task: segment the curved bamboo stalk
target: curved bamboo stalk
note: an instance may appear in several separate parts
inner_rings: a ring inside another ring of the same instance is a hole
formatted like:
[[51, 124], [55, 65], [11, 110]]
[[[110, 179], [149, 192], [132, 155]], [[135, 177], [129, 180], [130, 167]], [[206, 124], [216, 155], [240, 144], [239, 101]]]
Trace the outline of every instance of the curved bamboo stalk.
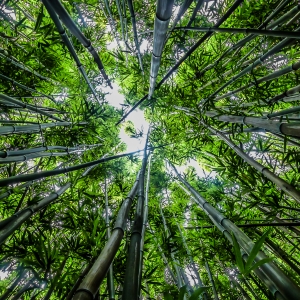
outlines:
[[[115, 298], [115, 291], [113, 273], [113, 261], [112, 261], [107, 274], [107, 283], [109, 298], [109, 300], [114, 300]], [[111, 236], [109, 220], [109, 206], [108, 201], [107, 184], [107, 180], [105, 177], [105, 214], [106, 230], [106, 234], [107, 240], [109, 240]]]
[[142, 71], [142, 74], [144, 74], [144, 72], [142, 60], [138, 38], [136, 24], [135, 14], [132, 0], [127, 0], [128, 5], [131, 17], [132, 24], [133, 28], [134, 40], [136, 48], [138, 59], [141, 71]]
[[[228, 240], [232, 243], [231, 231], [235, 235], [240, 246], [246, 253], [242, 256], [246, 260], [254, 246], [254, 244], [250, 238], [233, 223], [210, 204], [199, 194], [193, 189], [191, 185], [184, 180], [173, 165], [170, 163], [179, 180], [181, 181], [193, 196], [196, 201], [203, 210]], [[269, 262], [262, 265], [258, 268], [254, 270], [255, 272], [268, 288], [271, 289], [274, 295], [276, 294], [277, 299], [297, 300], [300, 293], [300, 288], [289, 278], [273, 263]], [[255, 261], [257, 262], [268, 257], [261, 251], [256, 255]]]
[[[222, 95], [215, 98], [214, 101], [217, 101], [233, 95], [246, 89], [257, 85], [263, 82], [267, 82], [267, 81], [275, 79], [283, 75], [288, 74], [288, 73], [298, 71], [296, 70], [300, 69], [300, 61], [297, 62], [292, 64], [280, 70], [279, 70], [260, 78], [254, 80], [256, 81], [246, 85], [245, 85], [235, 90]], [[290, 95], [284, 95], [284, 97]]]
[[139, 279], [140, 267], [141, 245], [143, 225], [144, 207], [145, 198], [144, 193], [144, 188], [145, 184], [144, 180], [148, 157], [147, 152], [147, 147], [148, 143], [149, 131], [148, 133], [145, 145], [141, 171], [140, 176], [137, 194], [138, 197], [134, 222], [132, 226], [131, 233], [130, 241], [127, 259], [126, 264], [126, 268], [123, 287], [122, 299], [125, 300], [138, 299], [140, 293], [139, 288]]
[[214, 111], [208, 111], [205, 115], [221, 121], [249, 125], [253, 125], [251, 126], [262, 128], [269, 131], [295, 137], [300, 137], [300, 124], [296, 122], [292, 123], [289, 123], [271, 120], [259, 117], [236, 116], [234, 115], [218, 115], [218, 112]]
[[93, 161], [77, 165], [69, 167], [65, 167], [61, 169], [55, 169], [48, 171], [38, 172], [40, 173], [28, 174], [22, 175], [12, 176], [8, 178], [0, 179], [0, 186], [6, 186], [10, 184], [35, 180], [61, 174], [70, 172], [97, 165], [97, 164], [124, 157], [132, 155], [141, 152], [140, 150], [134, 152], [124, 153], [116, 155], [103, 158]]
[[[193, 45], [179, 61], [172, 67], [158, 84], [157, 83], [156, 89], [159, 89], [166, 81], [179, 67], [197, 48], [206, 40], [213, 34], [209, 32], [202, 37], [200, 39], [197, 43]], [[214, 27], [218, 27], [227, 20], [230, 16], [239, 6], [243, 1], [244, 0], [236, 0], [229, 10], [225, 13], [223, 17], [216, 23]], [[148, 99], [148, 94], [142, 98], [135, 104], [133, 106], [117, 123], [116, 125], [117, 125], [124, 121], [132, 111], [133, 111], [142, 103], [147, 99]]]
[[155, 85], [161, 61], [162, 54], [166, 38], [168, 27], [172, 13], [172, 11], [174, 0], [157, 0], [156, 16], [154, 24], [153, 44], [153, 48], [151, 61], [150, 76], [150, 85], [148, 95], [148, 99], [152, 99], [151, 98], [155, 89]]
[[174, 30], [190, 31], [205, 32], [222, 32], [227, 33], [242, 34], [240, 33], [247, 34], [259, 35], [277, 37], [291, 38], [300, 39], [300, 34], [296, 32], [285, 31], [267, 30], [252, 29], [244, 28], [224, 28], [202, 27], [191, 27], [185, 26], [187, 27], [175, 27]]
[[210, 131], [215, 134], [229, 146], [239, 156], [246, 162], [256, 169], [257, 171], [261, 173], [267, 178], [280, 188], [280, 189], [293, 198], [299, 203], [300, 203], [300, 192], [297, 190], [291, 185], [284, 180], [279, 177], [271, 171], [245, 153], [228, 138], [217, 130], [207, 125], [202, 121], [200, 123]]
[[[78, 69], [82, 75], [87, 84], [90, 89], [96, 100], [100, 103], [100, 102], [96, 94], [96, 92], [91, 83], [86, 73], [84, 68], [81, 63], [80, 59], [79, 59], [73, 46], [67, 35], [67, 34], [55, 12], [49, 1], [50, 0], [42, 0], [43, 3], [46, 8], [58, 31], [71, 56], [74, 60], [76, 64]], [[79, 9], [75, 3], [74, 4], [78, 11]], [[82, 21], [83, 19], [81, 15]]]
[[73, 21], [68, 13], [60, 2], [59, 0], [50, 0], [52, 1], [47, 4], [51, 5], [55, 12], [57, 13], [61, 20], [70, 31], [80, 42], [90, 53], [93, 56], [94, 60], [98, 67], [102, 75], [106, 81], [108, 85], [112, 88], [111, 82], [110, 81], [105, 71], [104, 67], [100, 58], [98, 54], [91, 44], [91, 41], [86, 38]]
[[118, 250], [124, 234], [126, 228], [126, 224], [129, 213], [131, 207], [132, 201], [136, 194], [139, 180], [140, 180], [140, 171], [137, 176], [136, 180], [132, 188], [127, 197], [124, 201], [118, 213], [117, 219], [113, 230], [110, 238], [104, 247], [102, 251], [86, 276], [83, 280], [73, 296], [73, 300], [93, 300], [95, 295], [97, 292], [101, 283], [105, 277], [106, 274]]
[[1, 94], [0, 95], [0, 100], [2, 100], [9, 103], [20, 106], [20, 107], [28, 109], [29, 111], [33, 111], [40, 114], [48, 117], [57, 121], [63, 122], [65, 121], [61, 119], [56, 117], [51, 114], [48, 113], [43, 110], [39, 109], [36, 107], [32, 105], [24, 103], [22, 101], [14, 99], [14, 98]]

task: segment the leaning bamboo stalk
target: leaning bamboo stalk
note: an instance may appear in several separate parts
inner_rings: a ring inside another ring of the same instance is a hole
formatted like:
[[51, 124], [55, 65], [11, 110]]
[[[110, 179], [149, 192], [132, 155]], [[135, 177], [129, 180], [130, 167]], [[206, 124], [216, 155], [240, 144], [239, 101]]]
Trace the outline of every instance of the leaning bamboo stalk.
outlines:
[[0, 95], [0, 100], [4, 100], [6, 102], [16, 105], [20, 106], [20, 107], [28, 109], [30, 111], [32, 111], [48, 117], [57, 121], [63, 122], [65, 121], [61, 119], [56, 117], [51, 114], [48, 113], [43, 110], [37, 108], [33, 105], [27, 104], [22, 102], [22, 101], [14, 99], [14, 98], [1, 94]]
[[[269, 50], [264, 54], [260, 56], [257, 60], [237, 74], [235, 75], [229, 80], [207, 97], [199, 102], [198, 106], [201, 107], [211, 99], [215, 98], [216, 96], [228, 86], [235, 82], [243, 76], [251, 72], [255, 68], [263, 63], [266, 59], [279, 52], [285, 47], [289, 45], [294, 41], [294, 39], [288, 38], [284, 38], [283, 40]], [[300, 26], [294, 31], [298, 32], [300, 30]], [[286, 94], [282, 97], [287, 96]]]
[[[112, 262], [109, 268], [107, 275], [107, 283], [109, 298], [109, 300], [114, 300], [115, 298], [115, 291], [113, 273], [113, 262]], [[106, 231], [106, 235], [108, 241], [111, 236], [109, 220], [109, 206], [108, 201], [107, 184], [107, 180], [105, 177], [105, 188], [104, 186], [105, 192], [105, 213]]]
[[294, 87], [276, 96], [272, 98], [267, 101], [270, 105], [275, 103], [285, 98], [286, 97], [288, 97], [300, 92], [300, 85], [298, 85]]
[[28, 87], [2, 74], [0, 74], [0, 78], [8, 81], [12, 83], [12, 84], [17, 86], [29, 92], [34, 93], [40, 94], [40, 95], [49, 99], [55, 103], [57, 102], [52, 98], [54, 97], [44, 94], [43, 93]]
[[244, 152], [237, 146], [228, 138], [217, 130], [216, 130], [202, 122], [200, 123], [210, 131], [215, 134], [222, 140], [239, 156], [246, 162], [256, 169], [257, 171], [261, 173], [267, 178], [270, 180], [283, 191], [287, 194], [291, 196], [293, 198], [299, 203], [300, 203], [300, 192], [297, 190], [291, 185], [284, 180], [279, 177], [274, 173], [255, 160]]
[[[174, 166], [170, 163], [178, 178], [185, 186], [199, 205], [217, 227], [232, 244], [232, 239], [231, 232], [235, 235], [240, 246], [247, 254], [242, 257], [247, 260], [247, 255], [249, 255], [254, 246], [254, 244], [250, 238], [233, 223], [210, 204], [197, 192], [193, 189], [191, 185], [183, 179]], [[273, 289], [275, 286], [276, 297], [280, 299], [293, 300], [297, 300], [300, 292], [300, 288], [288, 277], [271, 261], [260, 266], [259, 269], [254, 270], [256, 274], [260, 276], [266, 286]], [[255, 261], [257, 262], [268, 257], [261, 251], [256, 255]]]
[[138, 183], [140, 179], [140, 173], [138, 173], [136, 180], [132, 188], [127, 197], [122, 204], [117, 217], [115, 225], [110, 238], [104, 247], [102, 251], [90, 270], [86, 276], [83, 280], [73, 296], [73, 300], [93, 300], [95, 295], [97, 292], [101, 283], [105, 277], [106, 274], [118, 250], [122, 240], [126, 226], [127, 220], [133, 199], [137, 191]]
[[239, 283], [234, 277], [230, 277], [231, 282], [233, 282], [233, 283], [237, 288], [240, 292], [245, 300], [251, 300], [251, 299], [247, 293]]
[[198, 0], [198, 1], [191, 17], [187, 25], [188, 27], [193, 23], [196, 18], [197, 14], [204, 2], [204, 0]]
[[211, 271], [208, 263], [206, 259], [205, 261], [205, 265], [208, 275], [210, 282], [211, 283], [214, 296], [214, 298], [215, 300], [219, 300], [218, 294], [216, 289], [213, 277], [211, 273]]
[[139, 62], [140, 68], [143, 74], [144, 74], [144, 70], [142, 60], [138, 38], [137, 32], [136, 23], [135, 13], [132, 0], [127, 0], [128, 5], [131, 17], [131, 19], [133, 30], [134, 40], [136, 48], [138, 60]]
[[269, 131], [295, 137], [300, 137], [300, 124], [296, 122], [289, 123], [271, 120], [259, 117], [236, 116], [234, 115], [220, 115], [215, 111], [208, 111], [205, 115], [215, 119], [226, 122], [250, 125], [257, 127], [262, 128]]
[[291, 107], [293, 108], [285, 109], [277, 112], [271, 113], [269, 113], [265, 116], [268, 118], [273, 118], [286, 115], [289, 114], [295, 113], [296, 112], [300, 112], [300, 106], [295, 106], [297, 107]]
[[[264, 82], [275, 79], [283, 75], [288, 74], [288, 73], [298, 71], [296, 70], [300, 69], [300, 61], [297, 62], [280, 70], [279, 70], [260, 78], [254, 80], [256, 81], [246, 85], [245, 85], [235, 90], [222, 95], [215, 98], [214, 101], [217, 101], [233, 95], [244, 90], [248, 88], [250, 88]], [[283, 98], [287, 96], [291, 96], [289, 95], [284, 95]]]
[[4, 126], [0, 127], [0, 135], [11, 134], [11, 133], [15, 134], [22, 133], [32, 133], [39, 132], [43, 129], [46, 129], [58, 126], [71, 126], [74, 124], [70, 122], [57, 122], [55, 123], [47, 123], [37, 124], [18, 126]]
[[91, 44], [91, 41], [86, 38], [76, 25], [68, 13], [60, 2], [59, 0], [50, 0], [52, 1], [47, 3], [49, 3], [60, 18], [61, 20], [70, 31], [80, 42], [90, 53], [93, 57], [95, 62], [98, 66], [99, 70], [109, 86], [112, 88], [112, 86], [108, 77], [106, 73], [102, 62], [98, 54]]
[[139, 263], [139, 273], [138, 286], [138, 290], [141, 291], [142, 276], [143, 266], [144, 245], [145, 235], [145, 234], [148, 221], [148, 201], [150, 182], [151, 160], [151, 154], [149, 154], [149, 156], [148, 161], [149, 159], [148, 167], [146, 183], [145, 198], [144, 203], [143, 220], [143, 224], [141, 236], [140, 258]]
[[224, 28], [202, 27], [189, 27], [185, 26], [187, 27], [175, 27], [174, 30], [190, 31], [203, 32], [221, 32], [225, 33], [244, 34], [262, 35], [265, 36], [278, 37], [291, 38], [300, 39], [300, 37], [299, 33], [295, 32], [286, 31], [270, 30], [249, 29], [247, 28]]
[[[159, 83], [157, 84], [155, 89], [159, 89], [167, 80], [179, 67], [183, 62], [193, 54], [193, 52], [197, 50], [199, 46], [203, 44], [213, 33], [209, 32], [208, 32], [195, 43], [179, 60], [167, 73]], [[243, 1], [244, 0], [236, 0], [232, 6], [230, 8], [224, 15], [215, 25], [214, 27], [218, 27], [224, 23], [239, 6]], [[148, 94], [142, 98], [135, 104], [133, 106], [117, 123], [117, 125], [124, 121], [132, 111], [133, 111], [146, 100], [148, 99]]]
[[[76, 64], [78, 69], [82, 75], [87, 84], [95, 98], [99, 103], [99, 100], [96, 94], [96, 92], [91, 83], [81, 63], [80, 59], [79, 59], [73, 46], [67, 35], [67, 34], [55, 12], [53, 8], [49, 2], [49, 0], [42, 0], [43, 3], [46, 8], [58, 31], [71, 56], [74, 60]], [[76, 4], [75, 5], [76, 8], [79, 9]]]
[[148, 95], [148, 99], [152, 99], [151, 98], [155, 89], [155, 85], [161, 61], [162, 54], [164, 46], [167, 33], [168, 27], [172, 13], [172, 11], [174, 0], [157, 0], [156, 16], [154, 24], [153, 44], [153, 48], [151, 61], [150, 74], [150, 85]]
[[140, 293], [139, 288], [139, 280], [140, 266], [141, 244], [143, 225], [144, 204], [145, 196], [144, 188], [145, 184], [144, 180], [147, 163], [148, 155], [147, 153], [148, 135], [147, 136], [144, 151], [144, 157], [143, 157], [137, 194], [138, 198], [137, 201], [135, 217], [133, 225], [132, 225], [130, 241], [127, 259], [126, 264], [126, 268], [124, 281], [123, 288], [122, 299], [125, 300], [138, 299]]
[[6, 290], [0, 297], [0, 300], [6, 300], [10, 297], [9, 296], [20, 283], [24, 278], [26, 273], [26, 271], [25, 269], [20, 272], [20, 273], [14, 281]]

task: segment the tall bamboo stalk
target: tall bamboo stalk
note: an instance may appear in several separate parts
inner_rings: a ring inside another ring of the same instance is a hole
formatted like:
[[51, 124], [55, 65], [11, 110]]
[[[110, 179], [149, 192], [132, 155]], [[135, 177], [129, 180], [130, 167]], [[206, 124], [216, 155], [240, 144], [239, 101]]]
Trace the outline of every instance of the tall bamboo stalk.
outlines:
[[[113, 273], [113, 262], [112, 262], [109, 268], [107, 275], [107, 284], [109, 296], [109, 300], [114, 300], [115, 298], [115, 291]], [[108, 201], [107, 184], [107, 180], [105, 177], [105, 214], [106, 230], [106, 234], [107, 240], [109, 240], [111, 236], [109, 220], [109, 206]]]
[[300, 203], [300, 192], [297, 190], [291, 185], [284, 180], [279, 177], [274, 173], [255, 160], [247, 154], [244, 152], [237, 146], [228, 138], [218, 130], [214, 129], [206, 124], [202, 121], [200, 121], [201, 124], [215, 134], [229, 146], [238, 155], [246, 162], [256, 169], [257, 171], [261, 173], [270, 180], [282, 190], [293, 198], [299, 203]]
[[[209, 217], [218, 228], [232, 244], [232, 240], [231, 233], [234, 234], [241, 248], [249, 255], [254, 246], [254, 244], [250, 238], [243, 232], [233, 223], [229, 219], [224, 216], [210, 204], [198, 193], [192, 187], [189, 183], [184, 180], [173, 165], [171, 165], [178, 178], [189, 191], [202, 209]], [[291, 300], [298, 299], [298, 295], [300, 294], [300, 288], [277, 267], [275, 263], [269, 262], [261, 265], [259, 270], [258, 270], [261, 280], [263, 280], [264, 284], [270, 288], [270, 284], [274, 285], [277, 291], [276, 296], [282, 299]], [[255, 262], [257, 262], [268, 257], [261, 251], [260, 251], [255, 258]]]
[[[95, 98], [98, 102], [100, 102], [97, 96], [96, 92], [91, 83], [80, 60], [77, 55], [75, 50], [72, 44], [67, 35], [67, 34], [54, 10], [49, 1], [50, 0], [42, 0], [42, 1], [45, 6], [59, 33], [69, 52], [71, 56], [74, 60], [76, 64], [78, 69], [82, 75], [87, 84]], [[84, 19], [83, 19], [79, 9], [76, 4], [74, 4], [76, 8], [79, 12], [84, 23]]]
[[49, 171], [45, 171], [37, 173], [29, 174], [22, 175], [12, 176], [8, 178], [0, 179], [0, 187], [15, 183], [24, 182], [40, 179], [52, 176], [70, 172], [97, 165], [101, 163], [116, 159], [123, 157], [129, 156], [137, 153], [141, 151], [134, 151], [136, 152], [132, 152], [120, 154], [103, 158], [93, 161], [73, 166], [60, 169], [54, 169]]
[[166, 38], [168, 27], [172, 13], [173, 3], [174, 5], [174, 0], [157, 0], [156, 15], [154, 25], [153, 42], [153, 46], [151, 62], [150, 75], [150, 85], [148, 95], [148, 99], [152, 99], [151, 98], [155, 89], [155, 85], [161, 61], [162, 54]]
[[131, 19], [133, 30], [134, 40], [136, 48], [138, 60], [139, 62], [140, 68], [142, 72], [142, 74], [144, 74], [144, 70], [143, 66], [142, 59], [140, 51], [140, 47], [138, 39], [136, 24], [135, 12], [134, 9], [132, 0], [127, 0], [127, 2], [129, 9], [131, 17]]
[[106, 73], [102, 62], [98, 54], [91, 44], [91, 41], [86, 38], [76, 25], [66, 10], [60, 2], [59, 0], [50, 0], [52, 1], [47, 3], [54, 9], [54, 10], [60, 18], [61, 20], [70, 31], [80, 42], [90, 53], [93, 57], [95, 62], [97, 65], [99, 70], [109, 86], [112, 88], [111, 82], [110, 81]]
[[138, 183], [140, 179], [140, 172], [139, 172], [131, 190], [126, 198], [122, 204], [120, 209], [110, 238], [105, 245], [102, 251], [88, 273], [82, 281], [80, 285], [73, 296], [73, 300], [93, 300], [98, 290], [100, 285], [104, 279], [115, 256], [118, 250], [122, 240], [126, 226], [127, 220], [133, 199], [135, 196], [137, 191]]
[[[159, 89], [166, 81], [179, 67], [187, 58], [191, 56], [194, 51], [197, 50], [200, 45], [205, 41], [213, 34], [212, 32], [208, 32], [195, 43], [179, 60], [167, 73], [160, 82], [156, 85], [156, 89]], [[232, 6], [230, 8], [224, 15], [215, 25], [214, 27], [218, 27], [224, 23], [239, 6], [243, 1], [244, 0], [236, 0]], [[129, 114], [133, 111], [142, 103], [146, 100], [148, 99], [148, 94], [142, 98], [125, 114], [123, 116], [117, 123], [117, 125], [119, 124], [126, 119]]]
[[238, 289], [242, 295], [245, 300], [251, 300], [251, 299], [247, 293], [242, 287], [237, 280], [233, 277], [230, 278], [230, 279], [233, 283]]
[[205, 265], [208, 275], [210, 282], [211, 283], [214, 296], [214, 300], [219, 300], [218, 294], [216, 289], [213, 277], [211, 273], [211, 271], [208, 263], [206, 259], [205, 260]]
[[219, 115], [219, 113], [215, 111], [207, 111], [205, 115], [215, 119], [226, 122], [243, 124], [247, 125], [251, 125], [257, 127], [262, 128], [269, 131], [295, 137], [300, 137], [300, 124], [296, 122], [290, 123], [283, 122], [272, 120], [264, 119], [266, 118], [256, 117], [239, 116], [233, 115]]
[[144, 204], [145, 200], [144, 191], [144, 182], [145, 174], [147, 163], [148, 155], [147, 153], [148, 135], [145, 144], [144, 153], [138, 188], [137, 197], [138, 195], [135, 217], [133, 225], [132, 225], [130, 241], [127, 259], [126, 262], [126, 268], [124, 281], [123, 288], [122, 299], [125, 300], [138, 299], [140, 293], [139, 288], [139, 277], [141, 265], [140, 263], [141, 249], [142, 232], [143, 228]]
[[1, 94], [0, 95], [0, 100], [4, 100], [4, 101], [12, 104], [17, 105], [23, 108], [26, 108], [27, 110], [35, 112], [48, 117], [51, 119], [53, 119], [60, 122], [64, 122], [65, 121], [48, 113], [43, 110], [39, 109], [33, 105], [27, 104], [22, 102], [22, 101], [14, 99], [14, 98]]

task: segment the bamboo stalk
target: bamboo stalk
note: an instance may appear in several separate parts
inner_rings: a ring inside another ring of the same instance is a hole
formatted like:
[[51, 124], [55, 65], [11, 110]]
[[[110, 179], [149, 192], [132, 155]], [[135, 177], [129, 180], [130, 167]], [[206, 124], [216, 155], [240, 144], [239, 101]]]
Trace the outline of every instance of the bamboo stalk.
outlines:
[[[249, 255], [254, 246], [254, 244], [251, 239], [234, 224], [229, 219], [224, 216], [210, 204], [199, 194], [183, 179], [174, 166], [170, 163], [179, 180], [181, 181], [193, 196], [198, 204], [228, 240], [232, 243], [231, 232], [235, 235], [240, 246], [247, 254], [242, 257], [247, 260], [247, 255]], [[260, 266], [260, 268], [255, 270], [256, 274], [260, 276], [267, 287], [275, 286], [276, 297], [280, 299], [293, 300], [297, 300], [300, 293], [300, 288], [289, 278], [273, 263], [269, 262]], [[261, 251], [256, 255], [255, 261], [257, 262], [268, 257]]]
[[[100, 102], [96, 94], [96, 92], [91, 83], [86, 73], [84, 68], [81, 63], [80, 59], [79, 59], [73, 46], [67, 35], [67, 34], [55, 12], [55, 11], [48, 0], [42, 0], [43, 3], [46, 8], [58, 31], [71, 56], [74, 60], [76, 64], [78, 69], [82, 75], [87, 84], [90, 89], [96, 100], [100, 103]], [[76, 4], [74, 4], [77, 10], [80, 12], [80, 11]], [[81, 15], [82, 21], [83, 19]]]
[[[279, 223], [264, 223], [238, 224], [234, 224], [238, 227], [245, 228], [266, 227], [281, 227], [300, 226], [300, 222], [283, 222]], [[216, 226], [212, 225], [206, 225], [202, 226], [186, 227], [183, 228], [188, 229], [204, 229], [213, 228]]]
[[22, 101], [14, 99], [14, 98], [1, 94], [0, 95], [0, 100], [4, 100], [5, 102], [12, 103], [12, 104], [19, 105], [20, 107], [28, 109], [29, 111], [33, 111], [40, 114], [48, 117], [55, 120], [60, 122], [64, 122], [65, 121], [52, 115], [40, 109], [39, 109], [32, 105], [24, 103]]
[[9, 296], [20, 283], [24, 278], [27, 270], [23, 269], [14, 281], [6, 290], [0, 297], [0, 300], [6, 300], [10, 297]]
[[141, 243], [142, 237], [144, 209], [145, 195], [144, 188], [145, 184], [144, 181], [147, 162], [148, 157], [147, 153], [147, 149], [149, 132], [148, 132], [145, 145], [141, 171], [140, 176], [137, 194], [138, 197], [134, 222], [132, 226], [131, 233], [129, 248], [126, 263], [126, 268], [123, 287], [122, 299], [125, 300], [138, 299], [140, 294], [139, 287], [139, 277], [141, 265], [140, 263], [141, 249]]
[[125, 38], [124, 31], [123, 19], [121, 7], [120, 2], [120, 0], [116, 0], [116, 3], [119, 16], [120, 20], [121, 30], [122, 35], [122, 39], [125, 45], [125, 40], [126, 42]]
[[[208, 32], [197, 42], [188, 50], [184, 56], [180, 58], [178, 62], [172, 67], [158, 84], [157, 84], [155, 89], [159, 89], [166, 81], [179, 67], [187, 58], [191, 56], [194, 51], [206, 40], [213, 34], [212, 32]], [[225, 13], [223, 17], [216, 23], [214, 27], [218, 27], [227, 20], [230, 16], [239, 6], [243, 1], [244, 0], [236, 0], [229, 10]], [[133, 106], [127, 113], [123, 115], [121, 119], [118, 121], [116, 125], [118, 125], [125, 120], [132, 111], [133, 111], [142, 103], [147, 99], [148, 99], [148, 94], [142, 98], [135, 104]]]
[[[112, 261], [107, 274], [107, 283], [109, 298], [109, 300], [114, 300], [115, 298], [115, 291], [113, 273], [113, 261]], [[106, 236], [108, 241], [111, 236], [109, 220], [109, 206], [108, 201], [107, 184], [107, 180], [105, 177], [105, 212], [106, 232]]]
[[134, 40], [136, 48], [137, 54], [138, 59], [141, 71], [142, 71], [142, 74], [144, 74], [144, 72], [142, 60], [138, 38], [136, 24], [135, 13], [132, 0], [127, 0], [127, 2], [129, 9], [130, 12], [133, 29]]
[[99, 70], [109, 86], [112, 88], [111, 82], [110, 81], [106, 73], [102, 62], [98, 54], [91, 44], [91, 41], [86, 38], [73, 21], [68, 13], [60, 2], [59, 0], [50, 0], [52, 1], [47, 4], [51, 5], [54, 10], [60, 18], [61, 20], [70, 31], [80, 42], [90, 53], [93, 57], [95, 62], [97, 65]]
[[155, 89], [155, 85], [161, 61], [162, 54], [166, 38], [168, 27], [172, 13], [173, 3], [174, 5], [174, 0], [157, 0], [156, 16], [154, 24], [153, 44], [153, 48], [151, 61], [150, 74], [150, 85], [148, 95], [148, 99], [151, 99]]
[[234, 115], [218, 115], [218, 112], [214, 111], [208, 111], [205, 115], [215, 119], [226, 122], [250, 125], [257, 127], [262, 128], [269, 131], [295, 137], [300, 137], [300, 126], [299, 122], [295, 122], [289, 123], [271, 120], [266, 119], [259, 117], [236, 116]]
[[238, 282], [239, 281], [236, 281], [234, 277], [230, 277], [230, 279], [233, 283], [238, 289], [242, 295], [245, 300], [251, 300], [251, 299], [247, 293]]
[[134, 198], [137, 191], [138, 184], [140, 177], [140, 173], [138, 173], [136, 180], [132, 188], [127, 197], [124, 201], [119, 211], [115, 225], [110, 238], [104, 247], [102, 251], [86, 276], [83, 280], [73, 296], [73, 300], [93, 300], [95, 295], [97, 292], [101, 283], [105, 277], [106, 274], [118, 250], [124, 234], [126, 228], [126, 224], [133, 198]]
[[198, 0], [198, 1], [191, 17], [187, 25], [188, 27], [192, 24], [195, 19], [197, 15], [197, 14], [204, 2], [204, 0]]
[[285, 31], [269, 30], [252, 29], [244, 28], [224, 28], [202, 27], [191, 27], [185, 26], [187, 27], [175, 27], [174, 30], [190, 31], [205, 32], [221, 32], [225, 33], [244, 34], [248, 34], [259, 35], [277, 37], [291, 38], [300, 39], [300, 34], [296, 32]]
[[297, 107], [291, 107], [293, 108], [286, 109], [276, 112], [267, 114], [266, 117], [269, 118], [274, 118], [276, 117], [285, 115], [293, 113], [298, 112], [300, 111], [300, 106], [295, 106]]
[[215, 300], [219, 300], [218, 294], [216, 289], [213, 277], [211, 273], [211, 271], [208, 263], [206, 259], [205, 260], [205, 265], [208, 275], [210, 282], [211, 283], [214, 296], [214, 298]]
[[274, 173], [255, 160], [245, 153], [228, 138], [217, 130], [216, 130], [209, 126], [204, 123], [205, 122], [200, 121], [202, 125], [218, 136], [223, 141], [246, 162], [256, 169], [257, 171], [261, 173], [270, 180], [282, 190], [293, 198], [299, 203], [300, 203], [300, 192], [297, 190], [291, 185], [284, 180], [279, 177]]
[[123, 157], [129, 156], [137, 153], [141, 151], [140, 150], [138, 151], [120, 154], [103, 158], [93, 161], [73, 166], [60, 169], [54, 169], [49, 171], [45, 171], [37, 173], [29, 174], [22, 175], [12, 176], [8, 178], [0, 179], [0, 186], [4, 186], [15, 183], [24, 182], [40, 179], [56, 175], [63, 174], [84, 168], [90, 167], [101, 163], [116, 159]]
[[272, 98], [267, 101], [269, 105], [276, 103], [281, 100], [285, 98], [286, 97], [288, 97], [300, 92], [300, 85], [298, 85]]

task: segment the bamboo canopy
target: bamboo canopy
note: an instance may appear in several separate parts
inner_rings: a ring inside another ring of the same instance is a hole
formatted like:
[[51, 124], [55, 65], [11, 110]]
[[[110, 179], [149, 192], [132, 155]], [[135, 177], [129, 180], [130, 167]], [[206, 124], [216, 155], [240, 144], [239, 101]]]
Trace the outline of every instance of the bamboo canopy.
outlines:
[[300, 60], [299, 25], [300, 4], [290, 0], [263, 1], [243, 0], [213, 1], [107, 0], [95, 1], [1, 1], [0, 6], [0, 200], [0, 299], [48, 300], [153, 299], [173, 300], [218, 299], [268, 299], [291, 300], [300, 298], [300, 249], [298, 243], [300, 232], [299, 152], [300, 96], [299, 80]]

